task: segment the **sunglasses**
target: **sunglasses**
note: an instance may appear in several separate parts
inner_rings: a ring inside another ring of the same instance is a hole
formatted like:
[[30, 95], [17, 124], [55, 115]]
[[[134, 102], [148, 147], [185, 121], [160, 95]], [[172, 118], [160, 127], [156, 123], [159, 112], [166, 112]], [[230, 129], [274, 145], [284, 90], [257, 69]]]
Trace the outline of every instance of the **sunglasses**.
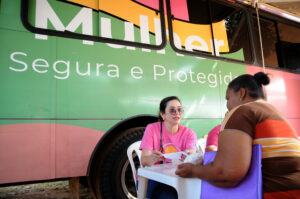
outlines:
[[177, 109], [175, 108], [170, 108], [168, 111], [170, 114], [175, 115], [178, 113], [181, 114], [184, 112], [183, 108], [179, 107]]

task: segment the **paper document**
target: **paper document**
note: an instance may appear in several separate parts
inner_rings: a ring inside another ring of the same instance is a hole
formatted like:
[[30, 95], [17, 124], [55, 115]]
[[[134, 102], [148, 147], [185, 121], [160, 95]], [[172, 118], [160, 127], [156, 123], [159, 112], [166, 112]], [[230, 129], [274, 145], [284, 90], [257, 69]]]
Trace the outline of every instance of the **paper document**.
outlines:
[[187, 156], [189, 155], [185, 152], [181, 151], [182, 152], [178, 152], [172, 153], [162, 154], [163, 157], [167, 159], [182, 159], [183, 156]]

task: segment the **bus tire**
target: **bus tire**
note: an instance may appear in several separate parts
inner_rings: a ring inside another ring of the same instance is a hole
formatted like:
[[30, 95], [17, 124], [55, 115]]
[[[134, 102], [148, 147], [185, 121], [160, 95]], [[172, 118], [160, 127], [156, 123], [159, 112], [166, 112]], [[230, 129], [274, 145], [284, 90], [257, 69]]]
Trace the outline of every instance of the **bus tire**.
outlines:
[[127, 156], [127, 149], [129, 145], [136, 141], [141, 140], [145, 129], [145, 127], [139, 127], [126, 130], [118, 135], [109, 145], [102, 155], [97, 165], [96, 170], [94, 174], [97, 174], [93, 178], [96, 195], [101, 197], [96, 198], [111, 199], [121, 199], [136, 198], [136, 191], [135, 184], [133, 178], [131, 168]]

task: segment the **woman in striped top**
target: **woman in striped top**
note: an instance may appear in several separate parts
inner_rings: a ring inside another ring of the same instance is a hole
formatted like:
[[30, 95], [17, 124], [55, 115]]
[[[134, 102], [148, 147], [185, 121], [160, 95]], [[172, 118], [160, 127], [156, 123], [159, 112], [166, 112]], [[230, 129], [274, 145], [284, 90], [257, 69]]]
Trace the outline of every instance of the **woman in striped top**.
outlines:
[[284, 199], [300, 198], [300, 141], [294, 129], [283, 115], [274, 107], [270, 104], [264, 101], [264, 95], [262, 85], [268, 85], [270, 80], [265, 73], [259, 72], [253, 76], [247, 74], [239, 76], [229, 83], [226, 94], [227, 106], [229, 111], [222, 124], [219, 136], [219, 147], [214, 162], [204, 166], [200, 164], [199, 165], [185, 164], [179, 165], [176, 174], [185, 177], [198, 177], [220, 187], [232, 187], [238, 184], [246, 174], [250, 165], [252, 149], [253, 144], [262, 144], [262, 164], [263, 186], [264, 199]]

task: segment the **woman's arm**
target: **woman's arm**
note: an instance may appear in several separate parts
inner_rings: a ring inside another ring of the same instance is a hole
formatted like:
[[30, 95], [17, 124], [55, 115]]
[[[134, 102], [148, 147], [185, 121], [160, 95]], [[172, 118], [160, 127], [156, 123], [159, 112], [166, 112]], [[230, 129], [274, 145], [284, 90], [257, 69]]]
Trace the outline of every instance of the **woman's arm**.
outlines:
[[232, 187], [238, 184], [243, 178], [246, 174], [249, 168], [251, 159], [252, 151], [252, 138], [247, 134], [241, 131], [237, 130], [226, 129], [219, 134], [218, 150], [214, 161], [206, 165], [194, 165], [189, 163], [185, 164], [179, 165], [176, 171], [176, 174], [182, 177], [197, 177], [207, 181], [211, 183], [216, 186], [223, 187]]
[[220, 131], [221, 125], [218, 125], [214, 127], [208, 134], [206, 143], [205, 152], [213, 151], [217, 151], [218, 145], [218, 136]]
[[160, 152], [155, 150], [153, 151], [147, 149], [143, 149], [142, 152], [141, 159], [141, 163], [143, 167], [147, 166], [151, 166], [155, 163], [159, 161], [163, 160], [162, 153]]
[[213, 151], [217, 151], [218, 147], [214, 145], [210, 145], [206, 147], [205, 151], [208, 152]]

